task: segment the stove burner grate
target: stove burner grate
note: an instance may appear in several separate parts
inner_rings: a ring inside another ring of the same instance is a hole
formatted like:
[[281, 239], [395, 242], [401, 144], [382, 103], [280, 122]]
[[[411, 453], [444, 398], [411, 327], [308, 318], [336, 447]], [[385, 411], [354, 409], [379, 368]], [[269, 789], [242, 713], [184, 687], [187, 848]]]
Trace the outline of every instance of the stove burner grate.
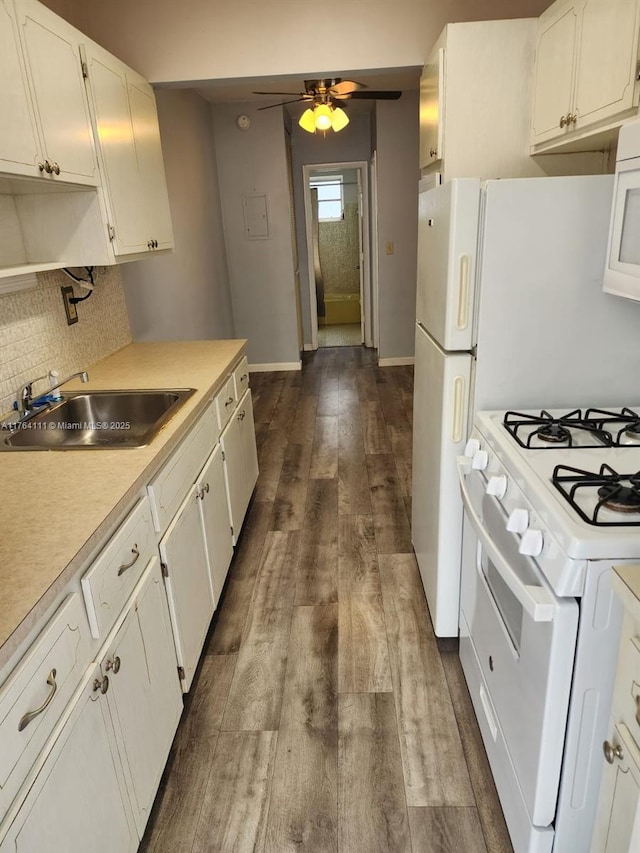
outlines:
[[[567, 448], [593, 446], [593, 439], [597, 445], [613, 446], [613, 438], [597, 419], [587, 421], [580, 408], [561, 416], [553, 417], [547, 410], [541, 410], [540, 415], [533, 415], [511, 411], [506, 412], [503, 419], [503, 425], [522, 448], [535, 450], [554, 449], [561, 445]], [[581, 437], [590, 437], [592, 441], [580, 441]], [[533, 444], [537, 438], [542, 444]]]
[[585, 414], [585, 420], [599, 429], [604, 430], [606, 426], [612, 433], [613, 446], [627, 447], [632, 446], [640, 446], [640, 414], [624, 406], [619, 412], [596, 409], [588, 409]]
[[[601, 520], [600, 513], [602, 508], [615, 512], [640, 515], [640, 472], [632, 474], [620, 474], [608, 465], [603, 464], [598, 473], [591, 472], [565, 465], [555, 465], [551, 481], [565, 499], [585, 522], [592, 525], [617, 527], [622, 526], [640, 526], [640, 519], [629, 521], [613, 521]], [[596, 489], [598, 500], [589, 516], [579, 504], [578, 498], [589, 494], [589, 489]]]

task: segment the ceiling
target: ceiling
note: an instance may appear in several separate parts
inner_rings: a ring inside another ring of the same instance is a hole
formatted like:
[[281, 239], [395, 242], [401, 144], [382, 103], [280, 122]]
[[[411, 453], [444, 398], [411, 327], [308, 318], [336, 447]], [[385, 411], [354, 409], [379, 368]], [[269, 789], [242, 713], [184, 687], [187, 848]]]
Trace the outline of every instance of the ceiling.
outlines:
[[[311, 72], [292, 75], [200, 81], [189, 84], [201, 96], [212, 103], [249, 102], [254, 106], [267, 106], [296, 98], [296, 93], [305, 92], [304, 79], [315, 79], [331, 77], [339, 77], [344, 80], [353, 80], [361, 83], [371, 90], [399, 90], [403, 91], [418, 90], [421, 71], [421, 67], [413, 66], [402, 68]], [[349, 101], [349, 110], [351, 114], [370, 111], [375, 102], [366, 100]], [[254, 95], [255, 90], [267, 92], [292, 92], [291, 97], [276, 95]], [[296, 115], [302, 104], [294, 103], [287, 106], [288, 111]]]

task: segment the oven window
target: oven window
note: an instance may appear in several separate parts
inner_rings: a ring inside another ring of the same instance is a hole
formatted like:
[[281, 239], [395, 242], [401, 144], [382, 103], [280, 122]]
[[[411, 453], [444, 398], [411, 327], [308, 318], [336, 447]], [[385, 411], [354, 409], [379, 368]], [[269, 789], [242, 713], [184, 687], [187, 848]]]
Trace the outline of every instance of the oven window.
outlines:
[[522, 631], [524, 610], [521, 604], [509, 588], [492, 562], [483, 550], [482, 557], [482, 571], [495, 603], [501, 615], [504, 626], [507, 631], [518, 654], [520, 650]]
[[628, 189], [625, 195], [625, 203], [621, 229], [619, 261], [628, 264], [640, 265], [640, 188]]

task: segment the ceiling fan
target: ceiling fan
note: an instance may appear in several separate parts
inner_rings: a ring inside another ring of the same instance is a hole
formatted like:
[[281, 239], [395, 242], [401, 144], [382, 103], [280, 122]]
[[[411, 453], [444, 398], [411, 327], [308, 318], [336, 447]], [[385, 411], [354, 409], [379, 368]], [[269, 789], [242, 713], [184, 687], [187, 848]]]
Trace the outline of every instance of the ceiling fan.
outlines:
[[317, 80], [304, 80], [305, 92], [253, 92], [258, 95], [298, 95], [292, 99], [258, 108], [262, 110], [297, 102], [307, 102], [310, 106], [301, 116], [299, 123], [304, 130], [313, 133], [317, 130], [327, 130], [331, 128], [336, 132], [342, 129], [348, 124], [349, 120], [344, 110], [349, 100], [356, 99], [376, 99], [396, 100], [401, 97], [402, 91], [376, 91], [368, 90], [365, 84], [338, 78], [324, 78]]

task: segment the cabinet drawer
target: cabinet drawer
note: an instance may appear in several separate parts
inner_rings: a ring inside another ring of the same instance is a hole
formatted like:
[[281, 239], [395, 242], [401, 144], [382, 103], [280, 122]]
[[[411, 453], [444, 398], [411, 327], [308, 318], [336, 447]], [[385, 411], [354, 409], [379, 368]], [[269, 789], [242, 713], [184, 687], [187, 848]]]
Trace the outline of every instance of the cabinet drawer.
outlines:
[[[621, 641], [618, 669], [614, 691], [613, 708], [613, 713], [616, 723], [624, 723], [635, 742], [636, 746], [640, 751], [640, 633], [634, 635], [630, 632]], [[625, 620], [625, 625], [629, 624]]]
[[153, 481], [148, 487], [153, 523], [156, 531], [162, 533], [167, 527], [193, 483], [218, 439], [220, 431], [218, 426], [215, 403], [211, 403], [199, 420]]
[[236, 395], [235, 388], [234, 373], [228, 377], [223, 387], [214, 399], [215, 401], [219, 429], [222, 430], [228, 422], [235, 408], [238, 399]]
[[73, 593], [63, 603], [0, 691], [0, 817], [4, 814], [38, 755], [79, 683], [91, 658], [91, 644], [89, 630], [81, 596]]
[[236, 400], [240, 400], [246, 390], [249, 386], [249, 377], [248, 362], [246, 357], [243, 357], [239, 365], [235, 369], [233, 373], [235, 396]]
[[149, 503], [145, 496], [136, 506], [114, 535], [100, 555], [84, 575], [81, 582], [92, 636], [97, 639], [106, 635], [116, 620], [149, 560], [156, 550]]

